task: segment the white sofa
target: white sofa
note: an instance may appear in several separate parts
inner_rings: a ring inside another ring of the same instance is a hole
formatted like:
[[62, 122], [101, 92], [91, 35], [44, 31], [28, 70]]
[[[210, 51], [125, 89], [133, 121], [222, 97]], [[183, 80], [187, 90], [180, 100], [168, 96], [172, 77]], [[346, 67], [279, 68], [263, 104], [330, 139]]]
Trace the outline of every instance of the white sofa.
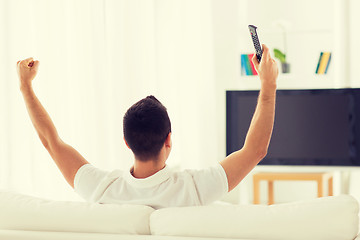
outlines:
[[13, 240], [32, 240], [36, 239], [51, 240], [65, 239], [70, 240], [119, 240], [126, 239], [133, 240], [154, 239], [183, 240], [222, 239], [297, 240], [354, 240], [358, 234], [359, 226], [359, 204], [353, 197], [345, 195], [333, 197], [327, 197], [298, 202], [268, 206], [256, 205], [215, 205], [199, 207], [168, 208], [155, 210], [147, 206], [131, 205], [107, 205], [78, 202], [66, 202], [46, 200], [7, 191], [0, 191], [0, 239]]

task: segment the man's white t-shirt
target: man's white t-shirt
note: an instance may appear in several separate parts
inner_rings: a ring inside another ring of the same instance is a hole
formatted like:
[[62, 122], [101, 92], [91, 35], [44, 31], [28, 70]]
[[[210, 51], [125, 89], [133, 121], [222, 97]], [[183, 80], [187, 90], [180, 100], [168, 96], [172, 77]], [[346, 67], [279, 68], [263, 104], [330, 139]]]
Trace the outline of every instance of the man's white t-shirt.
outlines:
[[101, 170], [89, 164], [84, 164], [77, 172], [74, 181], [74, 188], [77, 193], [87, 201], [101, 203], [126, 204], [134, 204], [147, 205], [157, 209], [167, 207], [196, 206], [201, 205], [206, 205], [221, 199], [228, 191], [228, 183], [226, 174], [220, 163], [212, 167], [201, 170], [195, 170], [173, 171], [166, 165], [162, 170], [147, 178], [140, 179], [133, 177], [130, 171], [115, 170], [110, 172]]

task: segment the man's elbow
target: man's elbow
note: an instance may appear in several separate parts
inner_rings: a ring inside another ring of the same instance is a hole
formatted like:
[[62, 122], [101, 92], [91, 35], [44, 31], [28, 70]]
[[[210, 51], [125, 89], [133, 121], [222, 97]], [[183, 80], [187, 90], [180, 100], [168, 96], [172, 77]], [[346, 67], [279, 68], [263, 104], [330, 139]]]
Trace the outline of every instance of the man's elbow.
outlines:
[[266, 149], [262, 149], [257, 152], [257, 156], [259, 160], [260, 161], [265, 158], [268, 152], [268, 151], [267, 147]]
[[48, 150], [50, 149], [50, 145], [47, 139], [43, 137], [40, 135], [39, 136], [39, 137], [41, 141], [43, 146]]
[[252, 158], [259, 162], [266, 157], [267, 153], [268, 153], [268, 149], [266, 148], [261, 148], [260, 147], [250, 150], [248, 151], [250, 151], [252, 156], [253, 156]]
[[245, 144], [242, 149], [247, 152], [250, 157], [251, 155], [253, 159], [254, 158], [260, 161], [261, 160], [266, 157], [266, 156], [268, 152], [268, 146], [261, 146], [260, 144], [258, 145]]
[[50, 154], [55, 146], [56, 148], [56, 144], [57, 146], [61, 140], [57, 137], [52, 137], [54, 138], [47, 139], [39, 135], [39, 137], [43, 145]]

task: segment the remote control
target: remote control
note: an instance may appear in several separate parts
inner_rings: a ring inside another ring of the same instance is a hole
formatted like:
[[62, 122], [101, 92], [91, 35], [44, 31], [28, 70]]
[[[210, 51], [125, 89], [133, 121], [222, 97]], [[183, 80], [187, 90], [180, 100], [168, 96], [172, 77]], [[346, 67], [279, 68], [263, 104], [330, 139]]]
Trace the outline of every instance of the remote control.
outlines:
[[260, 44], [258, 36], [257, 31], [256, 32], [257, 27], [253, 25], [248, 25], [249, 29], [252, 39], [255, 49], [257, 58], [259, 63], [260, 63], [262, 55], [262, 51], [263, 52]]

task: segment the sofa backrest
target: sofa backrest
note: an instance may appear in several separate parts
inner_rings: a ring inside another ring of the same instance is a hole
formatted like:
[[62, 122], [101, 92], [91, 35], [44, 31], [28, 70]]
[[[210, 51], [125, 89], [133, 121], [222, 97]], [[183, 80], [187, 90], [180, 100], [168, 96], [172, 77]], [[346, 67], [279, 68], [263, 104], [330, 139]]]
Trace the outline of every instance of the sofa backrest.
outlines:
[[53, 201], [6, 191], [0, 191], [0, 229], [15, 230], [49, 231], [70, 232], [107, 233], [130, 234], [150, 234], [149, 223], [149, 218], [154, 209], [148, 206], [136, 205], [130, 205], [100, 204], [80, 202]]
[[305, 239], [318, 240], [351, 240], [356, 237], [359, 227], [359, 220], [358, 216], [359, 208], [358, 203], [353, 197], [346, 195], [320, 198], [312, 200], [268, 206], [256, 205], [214, 205], [197, 207], [168, 208], [155, 210], [147, 206], [135, 205], [120, 205], [57, 201], [47, 200], [6, 191], [0, 191], [0, 229], [17, 230], [99, 233], [160, 235], [165, 236], [217, 237], [222, 238], [252, 239], [301, 240]]
[[352, 240], [357, 236], [359, 228], [359, 218], [358, 214], [359, 210], [358, 202], [352, 197], [348, 195], [320, 198], [312, 200], [267, 206], [257, 205], [232, 205], [177, 208], [160, 209], [151, 214], [150, 219], [150, 225], [151, 233], [155, 235], [183, 236], [214, 237], [246, 239], [302, 240], [306, 239], [317, 240]]

